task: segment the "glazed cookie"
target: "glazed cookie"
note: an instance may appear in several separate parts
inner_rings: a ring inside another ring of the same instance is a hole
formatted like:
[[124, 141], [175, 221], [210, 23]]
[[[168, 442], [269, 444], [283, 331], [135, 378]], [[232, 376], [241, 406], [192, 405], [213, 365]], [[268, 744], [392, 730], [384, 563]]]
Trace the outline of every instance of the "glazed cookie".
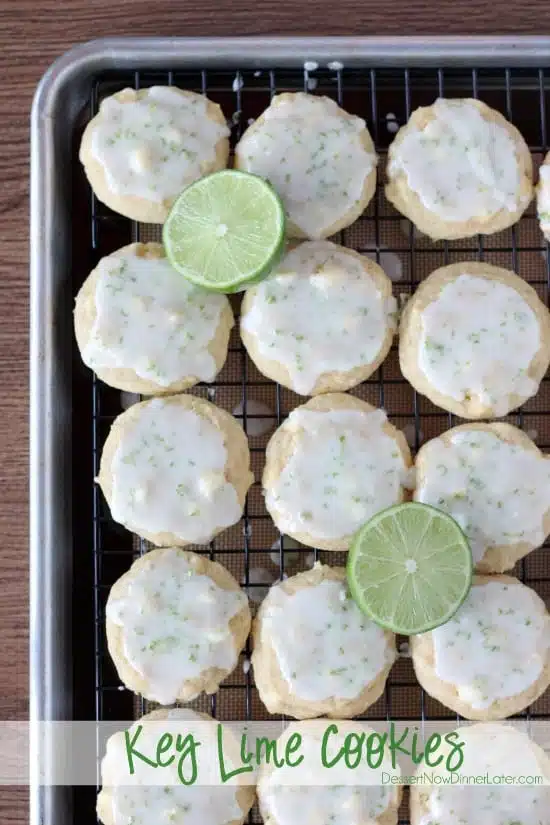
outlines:
[[249, 632], [251, 619], [247, 598], [232, 575], [223, 566], [204, 557], [178, 548], [164, 548], [151, 551], [134, 562], [131, 568], [112, 586], [106, 606], [106, 631], [109, 651], [122, 681], [128, 688], [150, 700], [165, 705], [190, 701], [203, 691], [210, 694], [216, 692], [220, 684], [234, 669]]
[[365, 256], [327, 241], [304, 242], [288, 252], [273, 275], [245, 292], [241, 313], [241, 337], [251, 358], [263, 374], [299, 394], [307, 395], [346, 390], [367, 379], [380, 365], [389, 351], [395, 332], [397, 305], [392, 295], [392, 284], [380, 266]]
[[102, 101], [98, 113], [85, 128], [80, 149], [80, 158], [91, 186], [97, 198], [115, 211], [132, 219], [148, 223], [163, 223], [175, 199], [184, 188], [205, 174], [225, 168], [229, 154], [229, 130], [220, 107], [202, 95], [172, 87], [155, 86], [141, 90], [125, 89]]
[[443, 625], [430, 632], [411, 637], [412, 659], [417, 678], [424, 690], [444, 705], [468, 719], [479, 720], [503, 719], [520, 712], [537, 699], [550, 685], [550, 619], [544, 603], [536, 593], [512, 576], [475, 576], [471, 591], [453, 618]]
[[401, 794], [401, 788], [378, 785], [321, 785], [317, 786], [305, 785], [278, 785], [274, 782], [270, 783], [262, 777], [258, 789], [261, 814], [265, 825], [295, 825], [297, 810], [302, 825], [320, 825], [324, 822], [338, 823], [338, 825], [397, 825], [399, 801]]
[[508, 424], [493, 423], [489, 424], [467, 424], [452, 429], [423, 445], [415, 459], [416, 477], [415, 500], [432, 505], [448, 513], [459, 523], [468, 538], [477, 570], [489, 573], [510, 570], [518, 560], [543, 543], [550, 532], [550, 461], [522, 431]]
[[252, 665], [260, 697], [270, 713], [279, 713], [301, 719], [323, 716], [346, 718], [361, 714], [381, 696], [395, 656], [395, 635], [377, 626], [360, 611], [347, 592], [345, 569], [317, 565], [313, 569], [300, 573], [273, 586], [263, 601], [254, 624]]
[[410, 452], [403, 434], [389, 423], [384, 412], [352, 396], [337, 393], [320, 396], [295, 409], [273, 435], [267, 447], [263, 482], [266, 506], [279, 531], [306, 545], [322, 549], [346, 551], [355, 532], [375, 513], [404, 499], [406, 486], [409, 482]]
[[287, 231], [291, 237], [316, 239], [325, 238], [352, 224], [362, 213], [375, 193], [377, 160], [373, 143], [363, 120], [344, 111], [331, 98], [300, 93], [283, 93], [274, 97], [268, 109], [246, 130], [235, 149], [235, 167], [263, 177], [271, 183], [282, 198], [288, 216]]
[[536, 188], [537, 194], [537, 210], [540, 227], [542, 232], [547, 240], [550, 240], [550, 153], [548, 153], [539, 171], [539, 181]]
[[508, 724], [483, 724], [461, 726], [455, 733], [458, 740], [462, 741], [465, 760], [458, 775], [495, 778], [506, 776], [541, 778], [541, 783], [502, 785], [502, 778], [483, 785], [451, 784], [444, 768], [436, 767], [435, 773], [444, 777], [438, 784], [427, 785], [421, 783], [412, 785], [410, 799], [411, 825], [425, 825], [438, 822], [450, 825], [508, 825], [515, 823], [523, 825], [550, 825], [550, 761], [544, 751], [523, 732]]
[[241, 427], [231, 415], [205, 400], [187, 395], [177, 395], [135, 404], [115, 419], [103, 449], [98, 480], [109, 505], [113, 519], [144, 538], [159, 546], [206, 544], [217, 534], [240, 520], [247, 491], [253, 480], [249, 467], [250, 460], [247, 439]]
[[[263, 763], [259, 770], [257, 791], [260, 812], [265, 825], [295, 825], [298, 818], [302, 825], [322, 825], [327, 822], [336, 825], [397, 825], [402, 788], [394, 784], [380, 784], [380, 775], [395, 776], [400, 773], [394, 769], [389, 752], [383, 755], [381, 763], [377, 769], [369, 767], [365, 758], [351, 772], [355, 785], [350, 784], [350, 770], [341, 762], [327, 770], [321, 767], [320, 755], [324, 735], [328, 726], [325, 720], [289, 724], [277, 741], [278, 752], [283, 753], [291, 737], [301, 737], [300, 753], [305, 757], [300, 765], [293, 767], [286, 765], [279, 767]], [[327, 749], [329, 758], [345, 747], [346, 736], [357, 740], [362, 735], [366, 741], [375, 732], [362, 721], [339, 721]]]
[[163, 246], [157, 243], [136, 243], [122, 248], [102, 259], [84, 283], [77, 296], [74, 316], [76, 337], [83, 361], [106, 383], [119, 389], [142, 394], [158, 394], [183, 391], [201, 381], [212, 382], [225, 363], [233, 316], [227, 297], [202, 290], [185, 280], [173, 269], [164, 255]]
[[535, 394], [550, 362], [550, 314], [531, 286], [512, 272], [483, 263], [461, 262], [438, 269], [422, 282], [406, 306], [401, 317], [399, 352], [401, 371], [417, 391], [426, 396], [435, 404], [463, 418], [474, 419], [505, 416]]
[[[105, 754], [101, 764], [102, 789], [97, 797], [97, 816], [104, 825], [148, 825], [166, 823], [175, 825], [241, 825], [253, 804], [255, 796], [254, 787], [239, 781], [240, 777], [225, 785], [217, 784], [208, 767], [211, 761], [205, 756], [201, 760], [201, 752], [208, 746], [207, 753], [215, 753], [217, 722], [208, 715], [184, 708], [173, 708], [154, 711], [138, 719], [127, 732], [131, 742], [139, 735], [139, 752], [154, 755], [161, 738], [168, 734], [174, 741], [179, 735], [183, 739], [190, 727], [202, 745], [197, 760], [198, 781], [191, 785], [183, 785], [178, 773], [179, 753], [170, 761], [170, 752], [163, 751], [161, 771], [156, 764], [154, 768], [141, 759], [134, 758], [134, 780], [130, 781], [125, 731], [117, 732], [108, 739]], [[230, 730], [224, 729], [224, 741], [231, 751], [235, 749]], [[184, 758], [184, 776], [188, 776], [188, 759]]]
[[435, 240], [465, 238], [479, 233], [490, 234], [504, 229], [517, 222], [531, 201], [533, 194], [533, 172], [530, 152], [519, 131], [499, 113], [476, 99], [438, 99], [432, 106], [417, 108], [404, 127], [400, 129], [390, 147], [388, 156], [386, 198], [423, 233]]

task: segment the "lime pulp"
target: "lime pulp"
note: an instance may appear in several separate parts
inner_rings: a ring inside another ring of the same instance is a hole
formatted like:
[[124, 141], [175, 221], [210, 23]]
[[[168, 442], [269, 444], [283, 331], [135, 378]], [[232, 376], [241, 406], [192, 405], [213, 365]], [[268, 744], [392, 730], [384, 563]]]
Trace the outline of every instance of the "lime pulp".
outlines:
[[448, 515], [430, 506], [416, 502], [408, 502], [393, 506], [378, 513], [357, 532], [350, 547], [347, 565], [347, 576], [351, 593], [359, 608], [376, 623], [396, 633], [411, 635], [425, 632], [445, 623], [454, 615], [468, 594], [472, 580], [473, 563], [469, 544], [459, 525]]
[[172, 266], [191, 282], [208, 290], [227, 293], [239, 291], [264, 279], [278, 262], [284, 249], [285, 235], [285, 214], [281, 200], [269, 183], [257, 176], [236, 170], [222, 170], [199, 179], [184, 190], [174, 203], [163, 229], [163, 241], [167, 256]]

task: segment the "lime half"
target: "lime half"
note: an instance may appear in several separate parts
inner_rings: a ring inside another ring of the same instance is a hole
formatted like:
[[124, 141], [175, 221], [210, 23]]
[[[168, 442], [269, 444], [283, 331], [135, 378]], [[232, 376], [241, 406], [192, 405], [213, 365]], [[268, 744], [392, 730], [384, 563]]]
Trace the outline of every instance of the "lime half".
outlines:
[[359, 608], [378, 624], [397, 633], [409, 635], [425, 632], [447, 622], [462, 604], [470, 589], [472, 578], [472, 555], [467, 539], [458, 524], [448, 515], [430, 506], [413, 501], [394, 506], [378, 513], [358, 531], [353, 540], [348, 557], [347, 570], [348, 583], [353, 597]]
[[163, 241], [167, 255], [173, 267], [192, 283], [213, 291], [228, 293], [238, 291], [264, 278], [278, 261], [283, 250], [285, 234], [285, 214], [281, 200], [269, 183], [257, 176], [234, 170], [223, 170], [200, 179], [186, 188], [174, 203], [163, 229]]

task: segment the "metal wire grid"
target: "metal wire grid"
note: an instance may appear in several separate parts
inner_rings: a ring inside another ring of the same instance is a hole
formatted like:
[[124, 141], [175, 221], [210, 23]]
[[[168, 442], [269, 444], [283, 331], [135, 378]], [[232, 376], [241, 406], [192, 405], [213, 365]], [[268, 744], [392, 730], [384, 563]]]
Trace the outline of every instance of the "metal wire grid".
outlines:
[[[422, 237], [383, 200], [383, 155], [396, 130], [389, 123], [403, 124], [417, 105], [431, 102], [438, 96], [481, 98], [498, 109], [526, 135], [536, 161], [547, 151], [547, 85], [544, 70], [432, 69], [341, 69], [334, 71], [265, 70], [261, 71], [139, 71], [110, 74], [97, 79], [91, 93], [90, 116], [96, 114], [101, 98], [130, 85], [137, 89], [154, 84], [172, 84], [202, 92], [221, 104], [232, 128], [233, 143], [246, 127], [247, 115], [258, 116], [276, 92], [302, 90], [330, 95], [348, 110], [365, 117], [381, 158], [377, 193], [365, 215], [352, 227], [338, 234], [337, 241], [374, 257], [384, 265], [384, 255], [397, 255], [403, 264], [403, 276], [396, 285], [397, 291], [408, 294], [431, 269], [458, 259], [484, 260], [509, 267], [525, 277], [547, 301], [550, 284], [550, 266], [546, 247], [537, 228], [533, 208], [517, 227], [484, 239], [434, 244]], [[127, 718], [147, 711], [144, 700], [137, 700], [120, 685], [106, 651], [104, 632], [104, 605], [110, 586], [149, 545], [114, 525], [97, 486], [93, 484], [93, 562], [95, 715], [98, 720]], [[277, 561], [275, 574], [281, 578], [298, 563], [299, 570], [318, 558], [335, 565], [344, 561], [340, 554], [296, 552], [280, 534], [271, 546], [268, 541], [274, 528], [263, 508], [257, 480], [240, 523], [225, 540], [220, 535], [207, 549], [194, 547], [232, 568], [252, 597], [266, 585], [250, 576], [256, 559]], [[399, 373], [394, 349], [387, 362], [355, 393], [388, 410], [395, 424], [406, 428], [413, 452], [425, 441], [455, 424], [455, 417], [439, 410], [413, 392]], [[273, 409], [273, 427], [278, 426], [293, 407], [304, 401], [257, 374], [236, 334], [230, 345], [229, 365], [212, 385], [192, 390], [230, 409], [238, 398], [244, 428], [248, 431], [252, 420], [266, 415], [246, 411], [251, 397], [268, 398]], [[406, 655], [395, 664], [383, 697], [364, 718], [459, 719], [421, 691]], [[91, 193], [90, 263], [127, 242], [157, 238], [159, 232], [116, 215], [97, 201]], [[256, 695], [251, 670], [238, 670], [207, 703], [203, 698], [196, 706], [220, 718], [269, 718]], [[93, 472], [97, 476], [102, 445], [111, 422], [124, 406], [121, 394], [109, 389], [94, 377], [91, 389]], [[535, 437], [540, 447], [550, 449], [550, 385], [546, 379], [537, 398], [508, 419]], [[517, 575], [548, 599], [550, 595], [550, 572], [543, 548], [518, 564]], [[258, 480], [267, 438], [250, 437], [251, 451]], [[523, 718], [549, 718], [550, 700], [543, 698], [523, 714]], [[404, 810], [400, 822], [409, 821]]]

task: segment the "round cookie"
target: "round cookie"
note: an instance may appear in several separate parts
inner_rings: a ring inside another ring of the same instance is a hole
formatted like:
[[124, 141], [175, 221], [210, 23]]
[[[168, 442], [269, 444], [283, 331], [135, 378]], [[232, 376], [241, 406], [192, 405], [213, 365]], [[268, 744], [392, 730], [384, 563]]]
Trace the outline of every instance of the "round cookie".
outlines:
[[287, 232], [291, 237], [317, 239], [328, 237], [353, 223], [362, 213], [375, 193], [377, 159], [373, 142], [363, 120], [344, 111], [331, 98], [298, 92], [274, 96], [268, 109], [245, 131], [235, 150], [235, 167], [267, 179], [282, 198], [288, 217]]
[[[462, 726], [454, 732], [463, 745], [464, 762], [459, 769], [459, 783], [450, 785], [450, 776], [443, 764], [435, 768], [434, 774], [443, 778], [438, 784], [427, 785], [421, 782], [412, 784], [410, 794], [411, 825], [430, 822], [443, 822], [448, 825], [506, 825], [515, 822], [525, 825], [550, 825], [550, 761], [541, 747], [529, 738], [527, 734], [510, 724], [481, 723], [470, 726]], [[488, 776], [495, 781], [474, 787], [460, 783], [460, 777]], [[520, 783], [520, 777], [541, 778], [544, 783]], [[501, 784], [503, 776], [516, 778], [518, 785]]]
[[471, 591], [453, 618], [443, 625], [430, 632], [411, 637], [411, 651], [416, 677], [426, 692], [444, 705], [467, 719], [478, 720], [494, 720], [506, 718], [522, 711], [544, 693], [550, 683], [550, 619], [544, 603], [536, 593], [512, 576], [475, 576]]
[[239, 424], [230, 414], [203, 399], [186, 394], [149, 400], [132, 406], [115, 419], [103, 448], [98, 481], [109, 505], [113, 519], [158, 546], [184, 546], [191, 543], [206, 544], [217, 534], [240, 520], [247, 491], [254, 479], [249, 469], [250, 459], [246, 436]]
[[479, 262], [460, 262], [436, 270], [422, 283], [406, 305], [401, 318], [399, 350], [400, 365], [404, 376], [418, 392], [426, 396], [436, 405], [466, 419], [492, 418], [506, 415], [536, 393], [550, 362], [550, 314], [529, 284], [510, 271]]
[[273, 435], [267, 446], [265, 467], [262, 481], [267, 509], [279, 530], [305, 545], [327, 550], [346, 551], [356, 530], [379, 510], [405, 499], [405, 486], [409, 483], [410, 452], [403, 434], [389, 423], [384, 412], [352, 396], [336, 393], [317, 396], [294, 410]]
[[310, 395], [348, 390], [365, 380], [378, 368], [389, 352], [395, 332], [397, 305], [392, 295], [392, 283], [380, 266], [365, 256], [327, 241], [312, 241], [300, 244], [286, 254], [276, 271], [268, 278], [246, 291], [241, 310], [241, 336], [247, 351], [259, 370], [266, 376], [299, 394]]
[[79, 156], [96, 197], [116, 212], [134, 220], [149, 223], [164, 223], [174, 201], [184, 188], [202, 176], [226, 167], [229, 155], [229, 131], [221, 108], [202, 95], [172, 87], [154, 86], [139, 90], [127, 88], [103, 100], [98, 113], [88, 124], [83, 134]]
[[519, 131], [499, 113], [480, 101], [472, 99], [440, 99], [432, 105], [416, 109], [405, 126], [400, 129], [389, 148], [387, 170], [388, 181], [385, 191], [387, 199], [422, 232], [434, 240], [466, 238], [480, 233], [489, 234], [503, 230], [517, 222], [533, 198], [533, 172], [530, 152]]
[[[118, 732], [109, 737], [101, 767], [102, 788], [97, 797], [97, 816], [104, 825], [147, 825], [164, 822], [178, 825], [241, 825], [253, 805], [255, 794], [254, 786], [245, 784], [242, 776], [222, 786], [212, 774], [211, 762], [206, 755], [215, 755], [217, 722], [207, 715], [185, 708], [171, 708], [154, 711], [143, 716], [133, 724], [128, 733], [132, 741], [140, 726], [138, 752], [154, 755], [159, 741], [165, 733], [171, 735], [174, 742], [178, 736], [186, 737], [190, 729], [195, 739], [202, 743], [197, 756], [197, 781], [191, 785], [183, 785], [178, 773], [180, 755], [174, 746], [171, 751], [175, 757], [170, 765], [170, 752], [164, 751], [161, 768], [153, 768], [134, 756], [134, 779], [130, 780], [125, 732]], [[230, 750], [230, 759], [238, 750], [238, 746], [230, 730], [226, 728], [223, 733], [225, 749]], [[183, 773], [186, 778], [190, 772], [189, 759], [184, 755]]]
[[135, 243], [120, 249], [102, 259], [86, 280], [77, 295], [74, 314], [75, 334], [83, 361], [106, 383], [121, 390], [148, 395], [180, 392], [202, 381], [211, 382], [224, 365], [227, 355], [230, 332], [235, 322], [227, 296], [207, 292], [189, 283], [173, 270], [165, 256], [162, 245], [157, 243]]
[[[364, 757], [351, 773], [342, 760], [327, 771], [320, 767], [319, 755], [322, 748], [324, 735], [328, 727], [326, 720], [289, 724], [277, 741], [278, 754], [284, 753], [291, 737], [300, 737], [300, 753], [304, 758], [301, 764], [294, 766], [283, 765], [279, 767], [263, 763], [259, 768], [257, 791], [260, 812], [265, 825], [295, 825], [298, 811], [302, 825], [323, 825], [328, 822], [343, 825], [397, 825], [398, 811], [402, 796], [402, 789], [399, 785], [379, 783], [381, 774], [399, 776], [399, 770], [393, 767], [389, 749], [383, 755], [381, 763], [377, 769], [371, 768]], [[346, 736], [353, 742], [362, 737], [366, 742], [375, 732], [362, 721], [337, 721], [337, 732], [333, 731], [328, 741], [327, 756], [331, 759], [340, 750], [345, 748]]]
[[451, 515], [460, 525], [468, 538], [477, 570], [484, 573], [501, 572], [511, 569], [519, 559], [543, 543], [550, 532], [550, 461], [524, 432], [508, 424], [492, 423], [488, 424], [465, 424], [447, 431], [422, 446], [415, 459], [416, 481], [414, 500], [435, 506]]
[[361, 612], [347, 592], [345, 568], [333, 568], [317, 564], [313, 569], [300, 573], [272, 586], [262, 603], [254, 623], [252, 662], [256, 685], [261, 699], [270, 713], [278, 713], [302, 719], [326, 716], [333, 718], [349, 718], [363, 713], [382, 695], [388, 674], [395, 659], [395, 635], [379, 627]]
[[204, 691], [209, 694], [216, 692], [220, 684], [235, 668], [249, 632], [251, 619], [248, 601], [238, 583], [225, 567], [202, 556], [176, 548], [164, 548], [151, 551], [134, 562], [129, 570], [112, 586], [106, 606], [106, 633], [109, 651], [121, 680], [128, 688], [150, 700], [164, 705], [190, 701]]
[[537, 211], [540, 228], [546, 240], [550, 240], [550, 151], [545, 157], [542, 165], [539, 170], [539, 180], [536, 189], [536, 195]]

